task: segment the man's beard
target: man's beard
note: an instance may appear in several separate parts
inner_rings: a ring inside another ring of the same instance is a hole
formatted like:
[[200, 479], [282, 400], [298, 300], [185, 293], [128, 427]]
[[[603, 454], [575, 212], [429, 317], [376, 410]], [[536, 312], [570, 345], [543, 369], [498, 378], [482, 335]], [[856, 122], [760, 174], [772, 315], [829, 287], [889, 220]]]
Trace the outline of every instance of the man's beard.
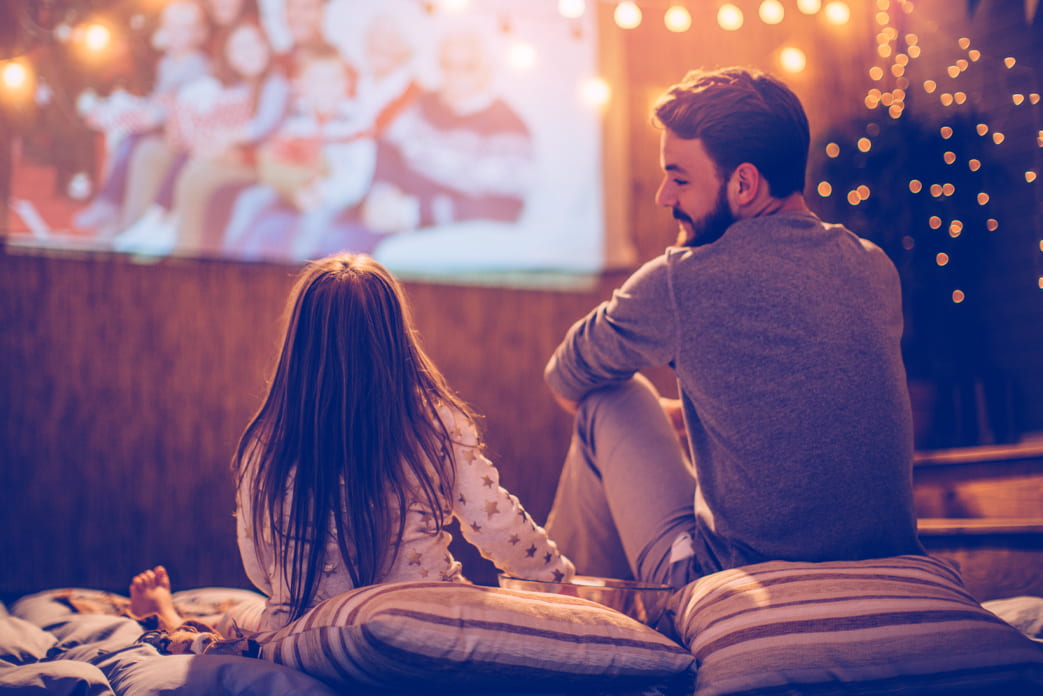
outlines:
[[[714, 209], [696, 222], [679, 208], [673, 207], [673, 217], [680, 223], [676, 242], [678, 246], [696, 247], [712, 243], [721, 238], [729, 226], [736, 221], [728, 206], [726, 191], [726, 185], [722, 183], [716, 199]], [[687, 223], [687, 229], [683, 223]]]

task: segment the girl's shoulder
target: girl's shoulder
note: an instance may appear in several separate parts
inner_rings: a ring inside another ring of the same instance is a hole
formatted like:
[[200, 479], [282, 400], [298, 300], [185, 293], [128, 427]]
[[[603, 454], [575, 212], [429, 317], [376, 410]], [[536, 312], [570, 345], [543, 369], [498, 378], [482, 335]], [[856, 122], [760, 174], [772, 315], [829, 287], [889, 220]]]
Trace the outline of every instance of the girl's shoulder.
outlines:
[[478, 444], [478, 438], [477, 429], [471, 417], [455, 406], [444, 402], [438, 402], [437, 407], [438, 416], [455, 445], [474, 446]]

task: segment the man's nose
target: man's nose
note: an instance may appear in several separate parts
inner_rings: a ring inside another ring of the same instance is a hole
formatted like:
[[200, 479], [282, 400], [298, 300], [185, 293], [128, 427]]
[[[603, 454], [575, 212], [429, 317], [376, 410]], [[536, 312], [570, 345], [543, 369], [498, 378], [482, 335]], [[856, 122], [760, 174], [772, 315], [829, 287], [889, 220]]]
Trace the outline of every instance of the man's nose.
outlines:
[[669, 189], [668, 181], [661, 183], [656, 192], [655, 199], [655, 203], [660, 206], [667, 207], [674, 207], [674, 197]]

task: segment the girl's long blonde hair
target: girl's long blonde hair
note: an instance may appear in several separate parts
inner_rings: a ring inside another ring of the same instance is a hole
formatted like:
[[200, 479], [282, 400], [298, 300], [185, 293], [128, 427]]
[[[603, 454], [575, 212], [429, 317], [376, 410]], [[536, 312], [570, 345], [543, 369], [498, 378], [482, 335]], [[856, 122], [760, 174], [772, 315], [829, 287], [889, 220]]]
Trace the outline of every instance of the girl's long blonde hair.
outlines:
[[[241, 493], [252, 502], [255, 541], [264, 537], [260, 530], [270, 529], [278, 568], [289, 577], [293, 619], [302, 615], [314, 598], [330, 532], [335, 533], [342, 561], [356, 586], [378, 583], [394, 562], [404, 530], [406, 506], [415, 500], [434, 513], [434, 534], [444, 526], [444, 509], [452, 497], [454, 464], [451, 437], [438, 413], [441, 406], [474, 418], [421, 348], [400, 286], [386, 269], [368, 256], [341, 254], [310, 263], [300, 275], [290, 296], [285, 337], [265, 401], [241, 437], [233, 462]], [[252, 481], [252, 490], [242, 489], [246, 480]]]

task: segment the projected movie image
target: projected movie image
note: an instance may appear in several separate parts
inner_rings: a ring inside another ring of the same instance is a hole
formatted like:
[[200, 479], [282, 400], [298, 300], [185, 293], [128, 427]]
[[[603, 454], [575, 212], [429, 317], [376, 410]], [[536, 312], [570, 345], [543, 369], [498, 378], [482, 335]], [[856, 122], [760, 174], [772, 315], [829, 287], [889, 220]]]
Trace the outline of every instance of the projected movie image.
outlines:
[[373, 255], [394, 270], [438, 274], [520, 270], [598, 271], [614, 252], [606, 248], [601, 180], [601, 109], [586, 89], [598, 73], [593, 18], [565, 20], [551, 0], [440, 3], [400, 0], [121, 0], [70, 27], [57, 20], [49, 46], [35, 46], [22, 58], [35, 82], [31, 105], [39, 114], [16, 120], [6, 234], [11, 245], [108, 250], [149, 257], [210, 257], [295, 263], [344, 249]]

